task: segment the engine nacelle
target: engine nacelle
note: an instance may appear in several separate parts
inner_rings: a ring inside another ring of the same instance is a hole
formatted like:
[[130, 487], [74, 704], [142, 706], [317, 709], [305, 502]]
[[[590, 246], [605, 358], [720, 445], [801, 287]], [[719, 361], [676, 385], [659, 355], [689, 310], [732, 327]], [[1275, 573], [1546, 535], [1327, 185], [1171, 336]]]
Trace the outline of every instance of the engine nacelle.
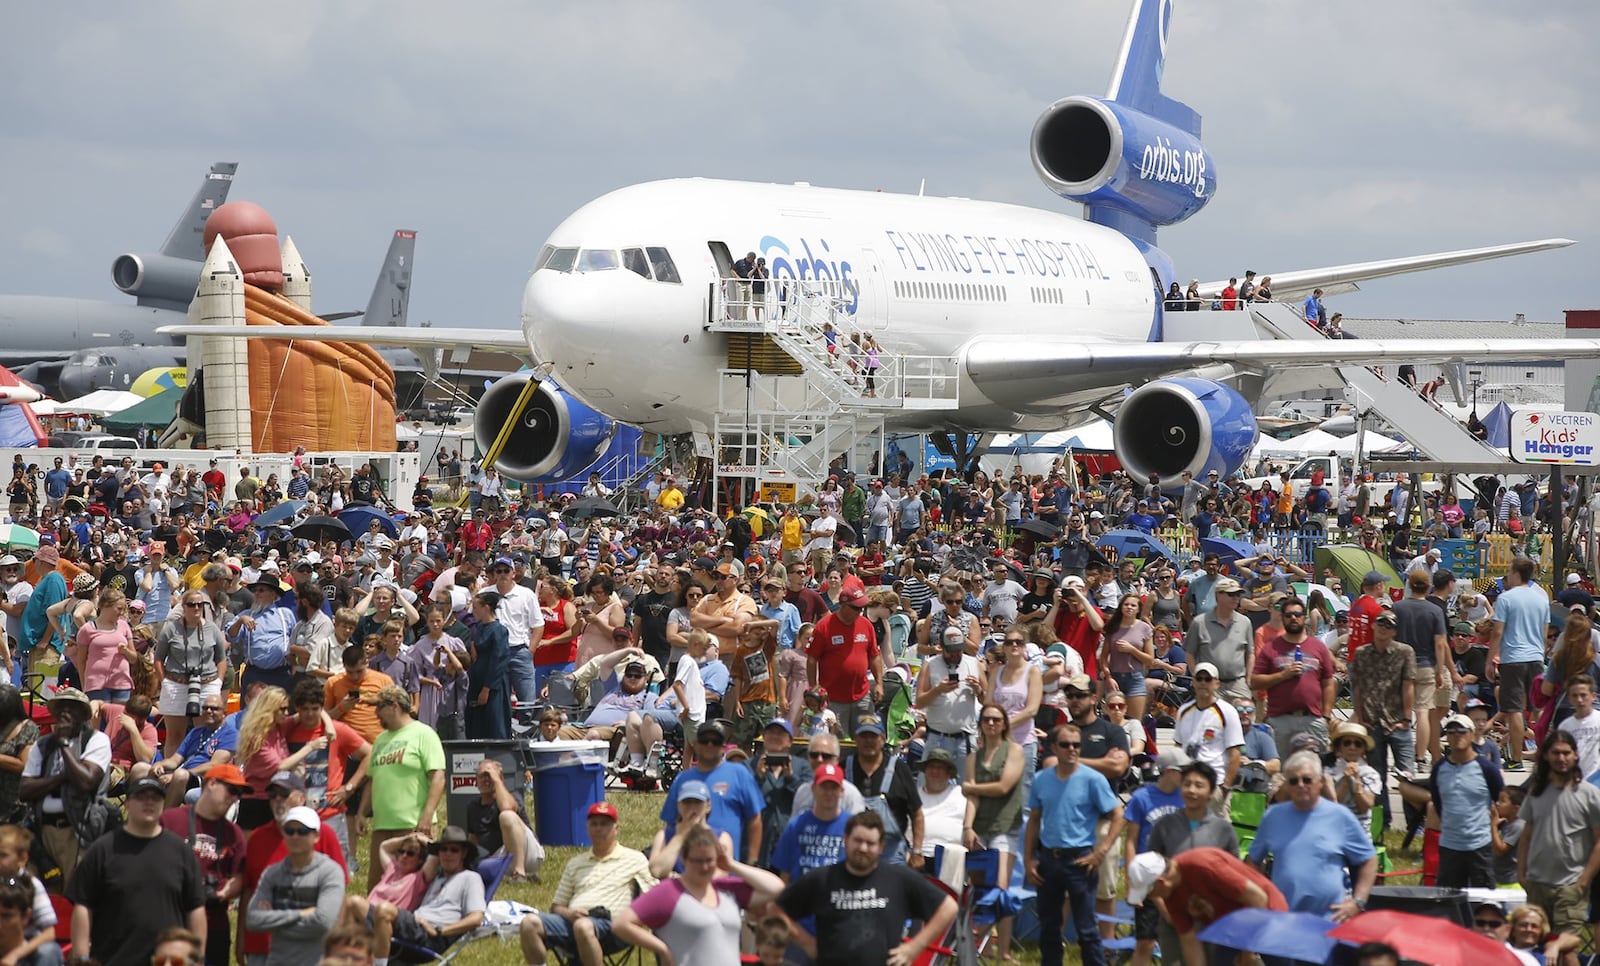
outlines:
[[1147, 114], [1112, 101], [1079, 95], [1059, 100], [1046, 109], [1032, 129], [1030, 155], [1036, 171], [1049, 189], [1062, 197], [1089, 205], [1119, 208], [1154, 226], [1176, 224], [1198, 212], [1215, 192], [1216, 178], [1210, 155], [1196, 136]]
[[[601, 458], [617, 429], [616, 421], [585, 406], [549, 381], [540, 382], [512, 430], [512, 435], [494, 465], [503, 476], [525, 482], [560, 482], [577, 477]], [[477, 407], [474, 419], [474, 435], [480, 451], [488, 450], [502, 431], [524, 386], [534, 377], [528, 373], [518, 373], [500, 379], [487, 389]]]
[[192, 260], [157, 254], [151, 255], [129, 253], [118, 256], [112, 264], [113, 283], [123, 292], [138, 297], [141, 303], [154, 302], [169, 303], [186, 308], [194, 296], [199, 282], [201, 264]]
[[1116, 413], [1113, 436], [1114, 450], [1124, 469], [1142, 484], [1155, 472], [1164, 488], [1181, 485], [1181, 474], [1187, 470], [1197, 479], [1203, 479], [1211, 469], [1225, 477], [1241, 467], [1257, 441], [1257, 422], [1251, 407], [1237, 391], [1218, 382], [1194, 378], [1175, 378], [1151, 382], [1131, 392]]

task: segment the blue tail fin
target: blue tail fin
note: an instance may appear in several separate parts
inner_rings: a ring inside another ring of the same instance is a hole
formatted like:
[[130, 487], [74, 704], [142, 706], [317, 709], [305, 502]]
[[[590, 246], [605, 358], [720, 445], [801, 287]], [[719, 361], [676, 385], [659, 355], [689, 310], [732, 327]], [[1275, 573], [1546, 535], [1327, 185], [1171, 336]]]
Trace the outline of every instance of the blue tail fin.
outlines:
[[1117, 64], [1113, 70], [1107, 98], [1164, 121], [1198, 138], [1201, 133], [1200, 115], [1187, 105], [1166, 96], [1160, 91], [1174, 0], [1135, 0], [1125, 33]]

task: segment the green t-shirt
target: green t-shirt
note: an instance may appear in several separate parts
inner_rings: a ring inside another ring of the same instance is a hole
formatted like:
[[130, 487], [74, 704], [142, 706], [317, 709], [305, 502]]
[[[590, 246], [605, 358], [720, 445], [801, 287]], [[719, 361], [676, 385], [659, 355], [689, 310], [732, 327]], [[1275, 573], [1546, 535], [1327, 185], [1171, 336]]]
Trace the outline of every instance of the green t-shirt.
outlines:
[[388, 831], [415, 828], [422, 817], [430, 789], [429, 771], [445, 771], [446, 763], [441, 742], [435, 731], [421, 722], [414, 722], [396, 731], [384, 731], [372, 745], [370, 775], [372, 783], [373, 829]]

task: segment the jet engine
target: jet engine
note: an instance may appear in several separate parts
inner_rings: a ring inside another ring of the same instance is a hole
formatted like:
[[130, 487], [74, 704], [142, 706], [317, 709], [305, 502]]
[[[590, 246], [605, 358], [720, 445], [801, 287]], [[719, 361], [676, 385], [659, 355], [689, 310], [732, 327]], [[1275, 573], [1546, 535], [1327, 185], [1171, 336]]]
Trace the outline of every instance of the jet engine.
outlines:
[[1184, 470], [1200, 480], [1212, 469], [1226, 476], [1241, 467], [1257, 441], [1257, 423], [1251, 407], [1237, 391], [1223, 384], [1196, 378], [1172, 378], [1150, 382], [1131, 392], [1116, 413], [1113, 437], [1114, 450], [1124, 469], [1141, 483], [1153, 473], [1159, 474], [1162, 487], [1179, 486]]
[[1177, 224], [1200, 210], [1215, 192], [1216, 176], [1209, 154], [1196, 134], [1114, 101], [1079, 95], [1058, 100], [1044, 111], [1033, 127], [1030, 149], [1032, 163], [1045, 185], [1059, 196], [1089, 205], [1118, 208], [1154, 226]]
[[[593, 410], [548, 381], [539, 382], [524, 410], [516, 416], [510, 436], [495, 465], [503, 476], [522, 481], [558, 482], [574, 478], [592, 466], [604, 453], [617, 429], [616, 421]], [[474, 435], [480, 451], [487, 451], [512, 419], [513, 408], [532, 374], [518, 373], [499, 379], [482, 395], [474, 417]]]
[[187, 259], [158, 254], [129, 254], [118, 255], [112, 266], [113, 281], [117, 288], [127, 294], [136, 296], [141, 305], [155, 304], [185, 310], [194, 296], [199, 280], [201, 263]]

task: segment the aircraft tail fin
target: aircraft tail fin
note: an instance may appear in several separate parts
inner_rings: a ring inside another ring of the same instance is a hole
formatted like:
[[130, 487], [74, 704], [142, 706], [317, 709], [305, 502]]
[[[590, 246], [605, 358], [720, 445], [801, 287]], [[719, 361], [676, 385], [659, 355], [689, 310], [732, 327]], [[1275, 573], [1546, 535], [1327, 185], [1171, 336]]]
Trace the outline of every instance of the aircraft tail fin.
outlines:
[[1106, 99], [1133, 108], [1170, 124], [1198, 138], [1201, 132], [1200, 114], [1188, 106], [1164, 95], [1161, 86], [1174, 0], [1135, 0], [1108, 90]]
[[204, 261], [203, 231], [206, 220], [214, 210], [225, 202], [238, 165], [234, 162], [215, 162], [181, 217], [172, 228], [161, 249], [163, 255], [200, 262]]
[[415, 230], [396, 230], [389, 247], [362, 321], [362, 326], [388, 326], [403, 327], [407, 325], [410, 280], [416, 236]]

